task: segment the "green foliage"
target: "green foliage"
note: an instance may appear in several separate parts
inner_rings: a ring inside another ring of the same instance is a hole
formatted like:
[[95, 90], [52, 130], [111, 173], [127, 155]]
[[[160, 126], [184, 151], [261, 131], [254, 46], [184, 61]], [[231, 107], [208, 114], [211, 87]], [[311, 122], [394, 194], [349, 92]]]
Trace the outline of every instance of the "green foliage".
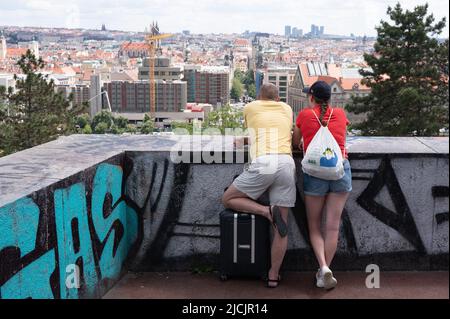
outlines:
[[2, 103], [8, 105], [9, 112], [5, 111], [5, 107], [3, 104], [0, 116], [0, 135], [1, 139], [0, 146], [2, 156], [45, 143], [55, 139], [64, 134], [72, 134], [75, 130], [75, 119], [81, 109], [77, 108], [70, 108], [70, 99], [66, 100], [62, 94], [55, 92], [54, 82], [48, 80], [48, 77], [41, 74], [40, 70], [44, 67], [44, 63], [42, 59], [37, 59], [35, 55], [29, 50], [24, 54], [17, 63], [25, 77], [21, 79], [15, 75], [16, 87], [17, 90], [15, 94], [10, 89], [7, 93], [4, 88], [0, 90], [0, 100], [5, 101]]
[[416, 6], [413, 11], [403, 10], [398, 3], [394, 8], [389, 7], [387, 13], [392, 23], [381, 21], [381, 25], [377, 29], [378, 35], [374, 54], [365, 54], [365, 60], [372, 70], [368, 71], [360, 70], [364, 82], [371, 90], [371, 94], [365, 97], [353, 97], [351, 103], [346, 107], [348, 111], [358, 114], [366, 114], [367, 119], [361, 123], [353, 125], [355, 129], [360, 129], [364, 135], [375, 135], [394, 136], [417, 135], [421, 136], [436, 135], [441, 128], [448, 127], [448, 105], [449, 101], [448, 92], [448, 40], [440, 44], [436, 38], [442, 31], [446, 24], [445, 18], [436, 23], [432, 14], [428, 14], [428, 5]]
[[244, 76], [245, 76], [243, 72], [237, 69], [234, 72], [234, 79], [240, 80], [238, 81], [242, 83]]
[[[104, 110], [103, 109], [100, 113], [96, 114], [92, 120], [91, 125], [92, 128], [96, 134], [103, 134], [107, 132], [111, 131], [114, 125], [114, 118], [112, 114], [108, 111]], [[100, 128], [96, 127], [101, 124], [102, 124]]]
[[256, 99], [256, 85], [254, 84], [250, 84], [247, 89], [248, 96], [249, 96], [254, 99]]
[[149, 134], [153, 133], [155, 126], [154, 120], [147, 114], [145, 114], [143, 123], [141, 127], [140, 128], [140, 132], [143, 134]]
[[86, 124], [81, 131], [83, 135], [84, 134], [92, 134], [93, 132], [92, 128], [91, 128], [90, 124]]
[[104, 134], [110, 131], [111, 127], [109, 127], [107, 123], [103, 122], [100, 122], [95, 126], [94, 131], [96, 134]]
[[127, 119], [121, 116], [115, 117], [109, 112], [105, 110], [94, 116], [91, 122], [88, 114], [84, 114], [77, 117], [76, 122], [79, 128], [78, 132], [82, 134], [120, 134], [118, 135], [127, 133], [132, 134], [151, 134], [154, 130], [154, 121], [146, 114], [144, 118], [143, 124], [139, 127], [133, 124], [129, 124]]
[[126, 133], [135, 134], [139, 131], [138, 130], [136, 126], [137, 125], [131, 124], [127, 124], [125, 128], [124, 129]]
[[82, 114], [76, 117], [76, 124], [80, 129], [84, 129], [90, 123], [90, 119], [89, 114], [85, 114], [87, 113], [83, 114]]
[[128, 125], [128, 120], [125, 118], [121, 116], [114, 118], [114, 122], [119, 129], [127, 129]]
[[238, 78], [234, 78], [233, 80], [232, 87], [230, 94], [231, 98], [237, 101], [238, 99], [239, 101], [243, 94], [243, 85]]
[[254, 73], [251, 69], [244, 73], [239, 70], [235, 70], [234, 75], [232, 87], [230, 94], [231, 98], [237, 101], [243, 96], [245, 90], [249, 96], [255, 99], [256, 97], [256, 88], [254, 78]]
[[241, 110], [235, 110], [229, 105], [226, 106], [222, 107], [209, 113], [207, 119], [206, 119], [204, 128], [214, 128], [219, 129], [222, 134], [226, 134], [225, 129], [227, 128], [234, 129], [238, 128], [244, 130], [243, 119], [243, 114]]
[[254, 75], [254, 71], [250, 69], [245, 73], [245, 77], [242, 80], [242, 82], [245, 86], [248, 91], [249, 86], [253, 84], [253, 85], [255, 84]]
[[187, 130], [188, 134], [192, 135], [194, 130], [194, 127], [192, 121], [191, 123], [178, 121], [173, 121], [171, 124], [171, 129], [177, 134], [184, 135]]

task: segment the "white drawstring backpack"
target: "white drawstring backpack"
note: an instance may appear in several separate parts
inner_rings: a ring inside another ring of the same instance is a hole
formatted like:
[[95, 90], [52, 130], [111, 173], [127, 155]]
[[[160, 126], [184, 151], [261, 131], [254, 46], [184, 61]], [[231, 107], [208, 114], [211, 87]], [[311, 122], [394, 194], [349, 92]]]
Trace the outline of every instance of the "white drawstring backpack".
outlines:
[[312, 110], [320, 125], [320, 129], [319, 129], [310, 143], [302, 161], [302, 169], [304, 173], [325, 180], [340, 180], [345, 174], [343, 164], [343, 157], [339, 145], [330, 131], [328, 127], [334, 109], [331, 109], [331, 113], [326, 126], [323, 126], [316, 113]]

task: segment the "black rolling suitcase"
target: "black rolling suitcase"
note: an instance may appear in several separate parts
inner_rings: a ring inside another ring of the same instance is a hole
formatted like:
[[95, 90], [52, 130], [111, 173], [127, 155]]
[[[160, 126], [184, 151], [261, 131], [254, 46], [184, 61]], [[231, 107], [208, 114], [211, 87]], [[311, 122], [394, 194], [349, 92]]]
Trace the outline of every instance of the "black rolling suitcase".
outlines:
[[237, 212], [227, 209], [220, 213], [220, 280], [226, 280], [230, 277], [253, 277], [266, 278], [270, 263], [270, 224], [268, 220], [262, 216]]

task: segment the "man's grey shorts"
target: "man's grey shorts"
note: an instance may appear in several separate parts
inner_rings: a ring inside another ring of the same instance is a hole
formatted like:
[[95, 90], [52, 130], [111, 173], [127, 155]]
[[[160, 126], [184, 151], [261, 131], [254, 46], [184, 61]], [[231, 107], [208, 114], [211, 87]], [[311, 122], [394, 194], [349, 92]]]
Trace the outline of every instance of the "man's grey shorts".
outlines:
[[296, 199], [296, 169], [294, 161], [291, 155], [278, 154], [260, 156], [254, 160], [242, 174], [236, 178], [233, 184], [235, 188], [249, 197], [254, 200], [258, 200], [265, 191], [268, 190], [271, 205], [275, 205], [283, 207], [294, 207]]

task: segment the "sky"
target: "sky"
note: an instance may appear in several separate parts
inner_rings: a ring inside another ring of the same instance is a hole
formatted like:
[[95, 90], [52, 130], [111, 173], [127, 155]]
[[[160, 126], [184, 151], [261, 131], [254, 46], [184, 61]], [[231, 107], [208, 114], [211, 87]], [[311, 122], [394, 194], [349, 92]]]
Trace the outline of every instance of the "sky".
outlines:
[[[156, 19], [159, 24], [161, 32], [170, 32], [174, 33], [189, 30], [193, 33], [241, 33], [247, 30], [280, 34], [284, 34], [284, 25], [291, 25], [309, 32], [312, 24], [324, 26], [326, 34], [376, 36], [375, 26], [379, 25], [380, 20], [387, 20], [386, 10], [389, 5], [394, 6], [398, 1], [404, 8], [411, 9], [420, 4], [424, 4], [426, 0], [319, 0], [312, 1], [298, 0], [69, 0], [0, 0], [0, 25], [99, 29], [103, 22], [109, 30], [142, 31]], [[430, 12], [435, 16], [436, 20], [446, 17], [447, 25], [441, 37], [449, 37], [449, 0], [427, 0]]]

